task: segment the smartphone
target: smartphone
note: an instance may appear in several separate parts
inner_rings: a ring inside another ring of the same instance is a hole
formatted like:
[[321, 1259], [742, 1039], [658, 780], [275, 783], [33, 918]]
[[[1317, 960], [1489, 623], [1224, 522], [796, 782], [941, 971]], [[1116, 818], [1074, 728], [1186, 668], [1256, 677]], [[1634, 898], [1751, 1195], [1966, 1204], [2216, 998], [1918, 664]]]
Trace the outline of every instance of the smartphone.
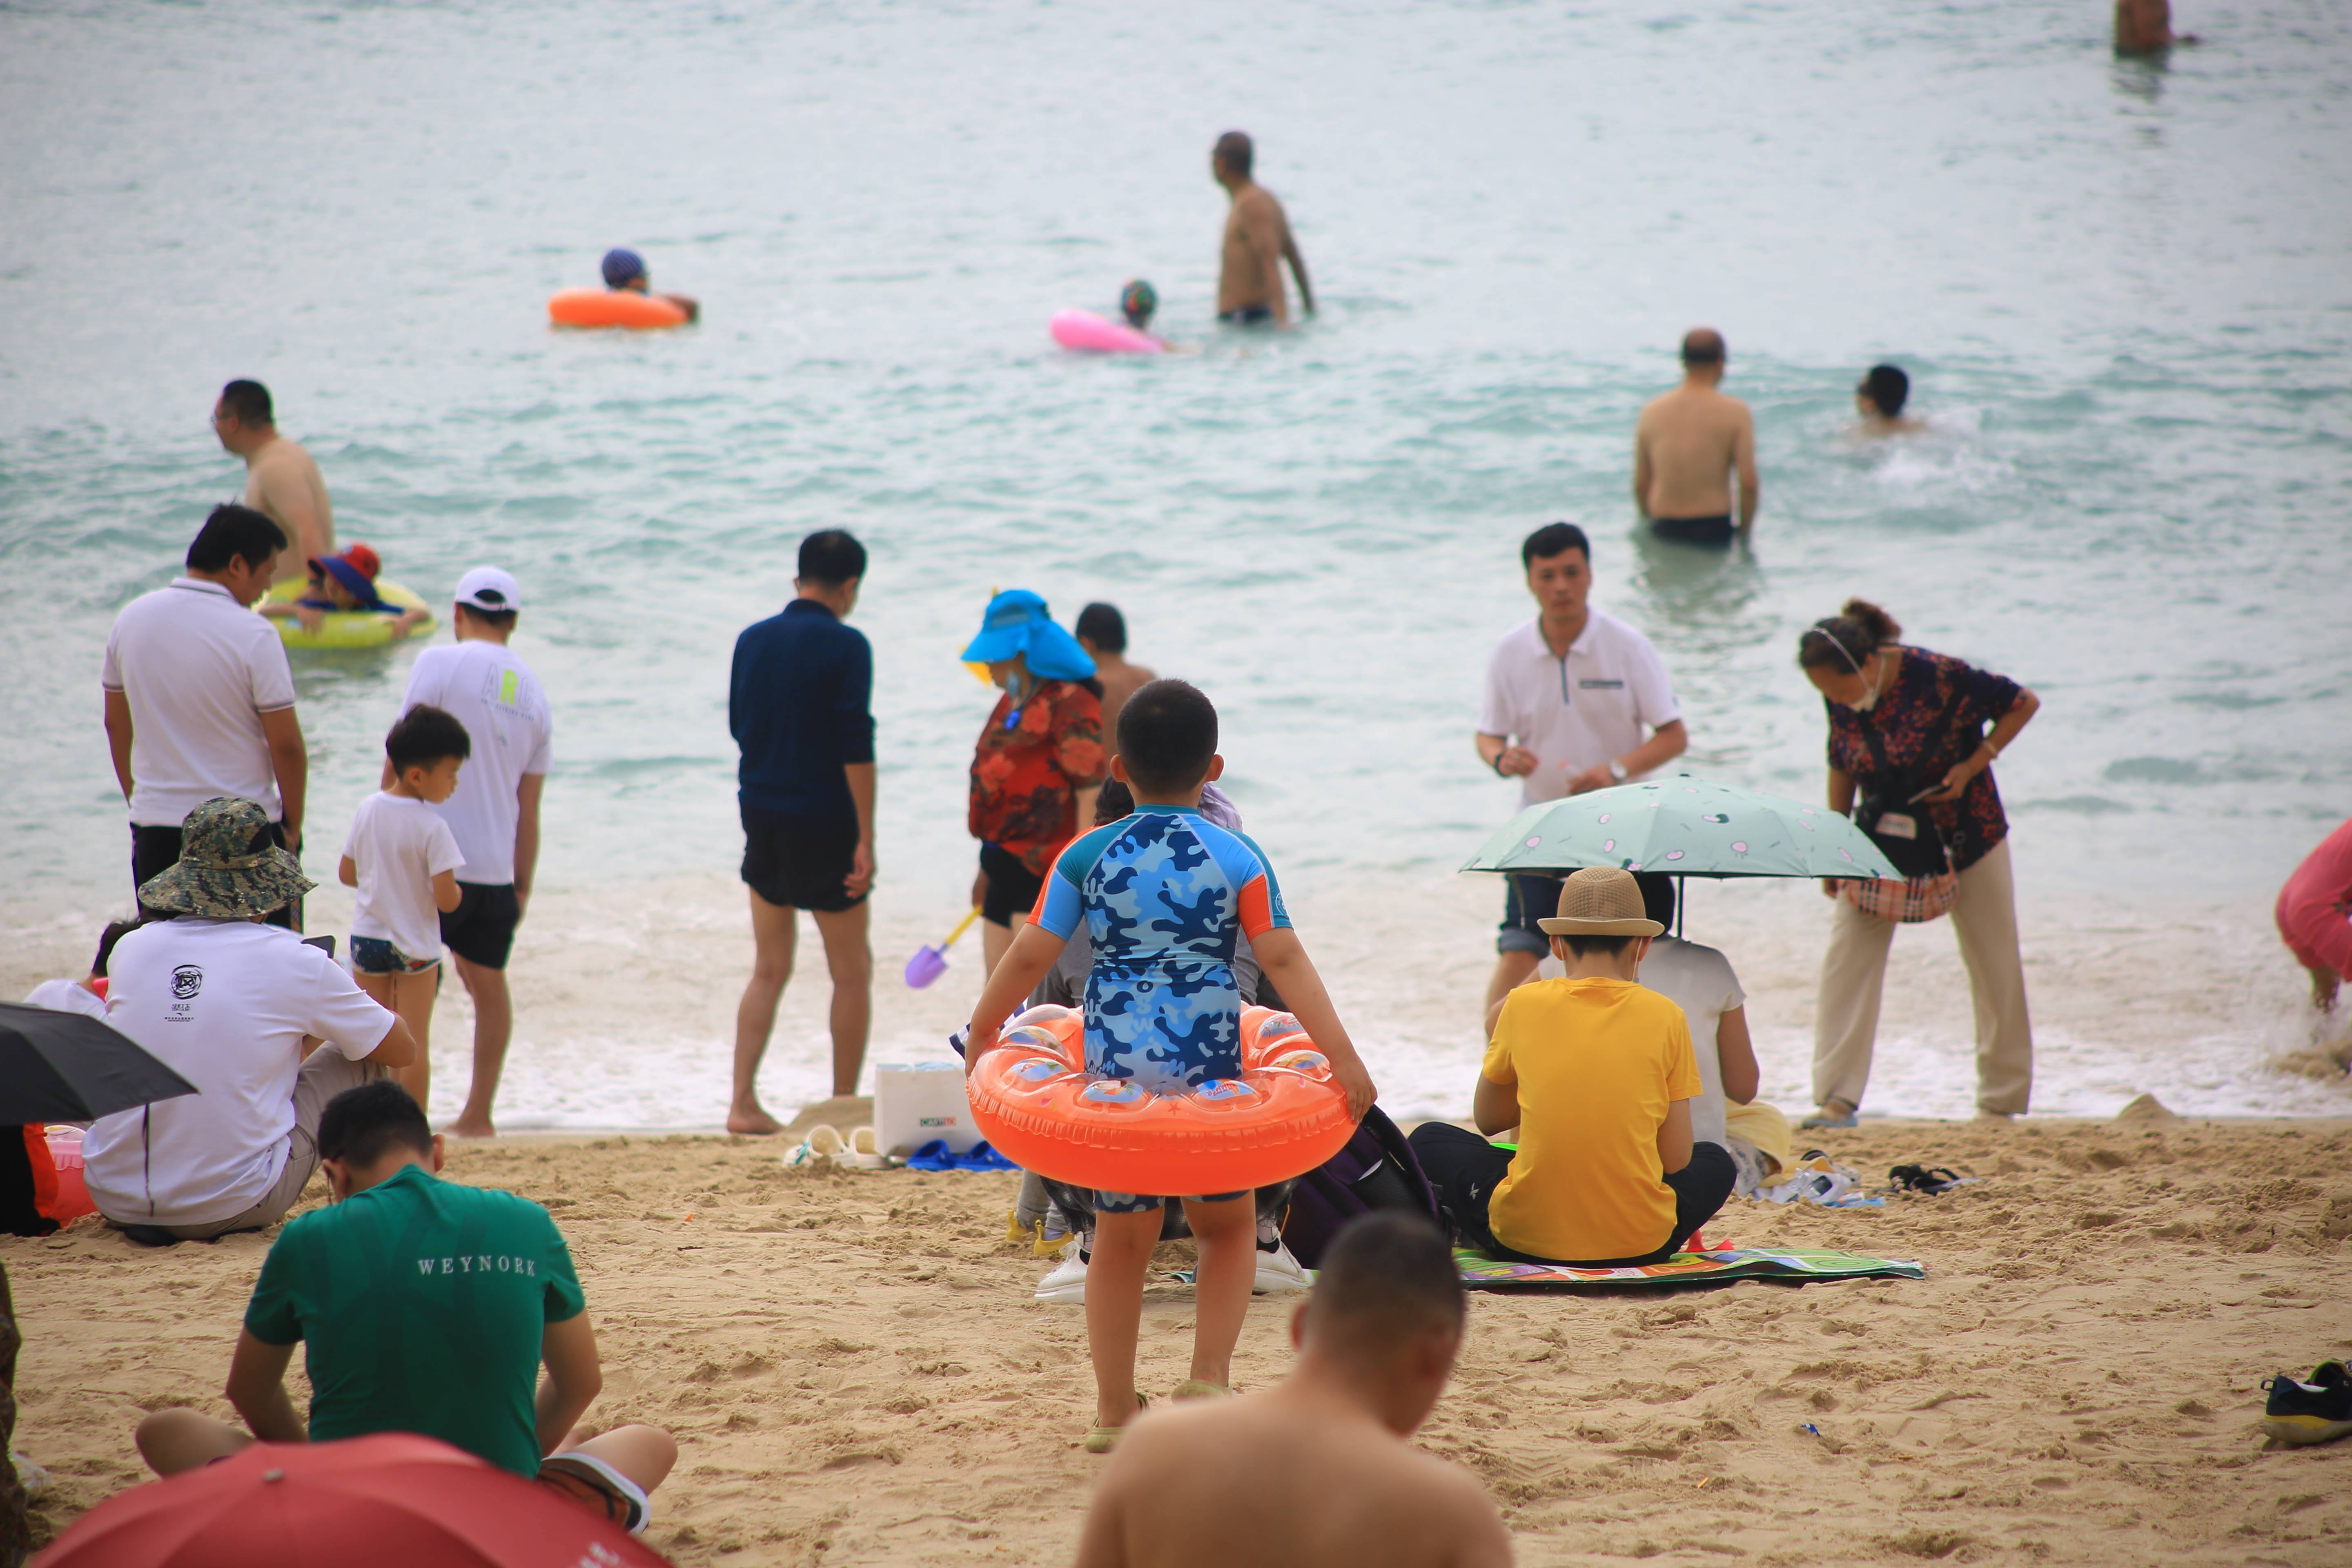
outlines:
[[309, 945], [318, 948], [331, 959], [334, 958], [336, 940], [332, 934], [321, 934], [302, 939], [305, 945]]

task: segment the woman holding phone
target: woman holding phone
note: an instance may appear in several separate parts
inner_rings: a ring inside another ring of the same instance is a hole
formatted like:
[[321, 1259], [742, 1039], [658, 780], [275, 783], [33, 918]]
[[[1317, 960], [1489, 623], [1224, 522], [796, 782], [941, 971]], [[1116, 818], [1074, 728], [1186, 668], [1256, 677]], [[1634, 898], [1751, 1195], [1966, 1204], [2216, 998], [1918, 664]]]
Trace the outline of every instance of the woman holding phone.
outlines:
[[1886, 963], [1895, 927], [1950, 915], [1970, 984], [1976, 1022], [1979, 1115], [2004, 1121], [2027, 1110], [2032, 1079], [2032, 1037], [2018, 938], [2006, 820], [1990, 766], [2038, 710], [2038, 698], [2014, 681], [1947, 656], [1901, 645], [1899, 625], [1875, 605], [1855, 598], [1801, 636], [1799, 665], [1824, 698], [1828, 721], [1828, 799], [1832, 810], [1852, 816], [1906, 876], [1904, 883], [1829, 880], [1823, 890], [1838, 900], [1817, 1008], [1813, 1090], [1819, 1110], [1803, 1127], [1853, 1127], [1872, 1062]]

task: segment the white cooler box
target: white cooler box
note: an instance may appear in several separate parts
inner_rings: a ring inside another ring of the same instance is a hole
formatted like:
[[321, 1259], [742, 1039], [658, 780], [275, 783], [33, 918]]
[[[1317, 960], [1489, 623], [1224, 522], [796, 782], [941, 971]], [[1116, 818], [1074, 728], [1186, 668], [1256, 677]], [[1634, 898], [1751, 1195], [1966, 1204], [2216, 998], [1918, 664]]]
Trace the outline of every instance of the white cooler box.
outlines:
[[951, 1152], [966, 1152], [983, 1140], [973, 1121], [966, 1093], [963, 1066], [960, 1061], [939, 1061], [910, 1064], [877, 1064], [874, 1070], [875, 1126], [879, 1145], [884, 1152], [905, 1156], [932, 1140], [944, 1140]]

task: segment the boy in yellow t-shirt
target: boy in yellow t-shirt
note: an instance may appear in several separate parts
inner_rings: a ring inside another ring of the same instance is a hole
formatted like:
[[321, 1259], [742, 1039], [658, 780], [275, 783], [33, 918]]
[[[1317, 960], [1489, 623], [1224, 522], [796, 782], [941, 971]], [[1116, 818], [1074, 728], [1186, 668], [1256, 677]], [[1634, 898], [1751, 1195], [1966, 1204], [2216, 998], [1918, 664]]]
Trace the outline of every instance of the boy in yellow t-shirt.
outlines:
[[1732, 1190], [1737, 1172], [1727, 1151], [1714, 1142], [1694, 1142], [1689, 1102], [1703, 1091], [1686, 1022], [1676, 1004], [1636, 984], [1637, 968], [1663, 926], [1645, 916], [1642, 892], [1633, 875], [1617, 868], [1587, 868], [1570, 875], [1561, 887], [1557, 917], [1538, 921], [1568, 974], [1523, 985], [1507, 994], [1476, 1088], [1473, 1119], [1486, 1135], [1517, 1128], [1516, 1154], [1447, 1122], [1423, 1123], [1409, 1140], [1467, 1243], [1502, 1259], [1623, 1267], [1663, 1261], [1717, 1213]]

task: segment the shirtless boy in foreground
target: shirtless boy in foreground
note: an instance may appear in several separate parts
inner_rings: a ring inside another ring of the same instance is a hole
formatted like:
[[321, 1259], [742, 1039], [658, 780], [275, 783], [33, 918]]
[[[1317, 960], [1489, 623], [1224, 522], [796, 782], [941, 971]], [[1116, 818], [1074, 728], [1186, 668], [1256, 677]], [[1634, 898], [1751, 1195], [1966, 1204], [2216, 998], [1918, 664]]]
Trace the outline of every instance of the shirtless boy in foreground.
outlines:
[[274, 581], [281, 583], [306, 577], [309, 562], [335, 554], [333, 516], [328, 491], [317, 465], [304, 447], [277, 432], [269, 392], [259, 382], [237, 379], [225, 385], [213, 416], [214, 429], [223, 447], [245, 460], [249, 477], [243, 503], [268, 515], [286, 535], [289, 547], [278, 555]]
[[1389, 1212], [1354, 1221], [1327, 1253], [1311, 1298], [1297, 1310], [1291, 1332], [1301, 1356], [1288, 1378], [1269, 1390], [1230, 1400], [1185, 1402], [1137, 1418], [1107, 1469], [1081, 1536], [1077, 1568], [1186, 1568], [1213, 1562], [1222, 1568], [1497, 1568], [1512, 1562], [1509, 1535], [1480, 1485], [1467, 1473], [1405, 1443], [1442, 1395], [1461, 1342], [1465, 1304], [1447, 1240], [1424, 1219]]
[[1245, 132], [1229, 132], [1220, 137], [1212, 151], [1212, 176], [1227, 191], [1232, 202], [1223, 238], [1217, 310], [1220, 321], [1233, 324], [1288, 326], [1290, 321], [1281, 268], [1286, 260], [1298, 284], [1304, 313], [1312, 314], [1316, 308], [1306, 268], [1279, 201], [1253, 181], [1254, 144]]
[[1737, 536], [1750, 535], [1760, 499], [1751, 412], [1743, 402], [1718, 392], [1727, 357], [1722, 334], [1706, 327], [1686, 332], [1680, 351], [1685, 376], [1681, 386], [1650, 402], [1640, 415], [1636, 427], [1633, 486], [1637, 508], [1656, 537], [1690, 543], [1727, 545], [1734, 542], [1732, 477], [1738, 481]]

